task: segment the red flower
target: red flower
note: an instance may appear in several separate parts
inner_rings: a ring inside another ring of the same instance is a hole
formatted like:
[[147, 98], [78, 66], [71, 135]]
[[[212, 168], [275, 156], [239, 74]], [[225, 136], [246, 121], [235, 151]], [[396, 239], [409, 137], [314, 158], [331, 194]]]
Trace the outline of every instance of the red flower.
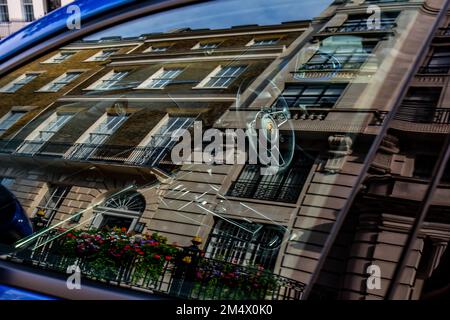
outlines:
[[168, 261], [169, 261], [173, 258], [170, 256], [165, 256], [165, 260]]
[[156, 254], [153, 256], [155, 259], [160, 259], [161, 258], [160, 255]]

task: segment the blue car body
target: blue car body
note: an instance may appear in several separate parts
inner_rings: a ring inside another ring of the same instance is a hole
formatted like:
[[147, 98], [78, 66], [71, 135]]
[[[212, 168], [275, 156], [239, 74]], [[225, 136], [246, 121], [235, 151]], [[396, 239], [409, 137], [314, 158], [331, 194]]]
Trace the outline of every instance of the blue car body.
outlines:
[[29, 219], [16, 197], [4, 186], [0, 185], [0, 244], [12, 244], [22, 238], [29, 236], [33, 233], [33, 229]]

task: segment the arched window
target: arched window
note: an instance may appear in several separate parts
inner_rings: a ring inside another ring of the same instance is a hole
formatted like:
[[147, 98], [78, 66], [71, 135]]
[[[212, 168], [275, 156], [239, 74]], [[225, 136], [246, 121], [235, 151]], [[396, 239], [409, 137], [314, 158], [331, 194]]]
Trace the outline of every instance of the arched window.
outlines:
[[123, 193], [115, 194], [109, 198], [105, 201], [104, 206], [105, 207], [113, 209], [120, 210], [132, 211], [141, 213], [145, 210], [146, 204], [145, 198], [141, 194], [137, 192], [125, 192]]
[[146, 207], [146, 202], [144, 197], [139, 193], [135, 191], [130, 191], [128, 192], [123, 192], [115, 194], [106, 199], [103, 203], [95, 208], [94, 212], [96, 216], [92, 225], [93, 228], [125, 228], [130, 231], [142, 232], [144, 228], [142, 223], [138, 222]]

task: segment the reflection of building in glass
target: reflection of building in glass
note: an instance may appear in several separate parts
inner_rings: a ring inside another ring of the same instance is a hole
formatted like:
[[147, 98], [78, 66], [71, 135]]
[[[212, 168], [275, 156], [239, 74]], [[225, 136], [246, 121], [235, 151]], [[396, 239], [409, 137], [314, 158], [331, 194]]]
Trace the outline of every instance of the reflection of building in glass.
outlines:
[[[377, 1], [384, 7], [380, 30], [366, 28], [363, 22], [367, 4], [376, 1], [367, 1], [359, 5], [336, 3], [318, 20], [286, 23], [274, 26], [245, 26], [222, 30], [186, 30], [134, 38], [76, 42], [20, 68], [0, 80], [0, 158], [2, 162], [0, 173], [31, 216], [43, 209], [50, 224], [74, 227], [83, 222], [83, 228], [118, 227], [137, 233], [156, 232], [185, 247], [195, 235], [202, 237], [206, 257], [243, 266], [261, 265], [278, 275], [310, 286], [312, 275], [319, 274], [310, 297], [361, 299], [383, 299], [407, 235], [409, 226], [433, 171], [433, 164], [450, 129], [447, 81], [449, 39], [443, 28], [435, 38], [429, 28], [436, 16], [421, 11], [422, 3], [405, 5], [402, 1]], [[261, 175], [260, 165], [192, 164], [174, 166], [169, 154], [176, 143], [170, 137], [175, 133], [193, 129], [194, 121], [202, 120], [204, 129], [245, 129], [260, 111], [271, 108], [288, 112], [290, 117], [282, 129], [295, 135], [294, 151], [282, 144], [281, 151], [295, 154], [285, 170], [273, 175]], [[435, 282], [446, 281], [440, 272], [439, 259], [448, 260], [444, 250], [450, 238], [449, 207], [449, 173], [448, 169], [433, 201], [427, 221], [396, 293], [397, 298], [416, 299], [437, 289]], [[379, 133], [406, 71], [411, 68], [420, 46], [429, 37], [434, 37], [433, 45], [409, 88], [371, 167], [329, 255], [325, 256], [321, 252], [341, 210], [351, 196], [372, 142]], [[372, 264], [382, 267], [383, 290], [371, 290], [366, 287], [367, 267]], [[322, 270], [317, 267], [320, 261], [325, 261]]]

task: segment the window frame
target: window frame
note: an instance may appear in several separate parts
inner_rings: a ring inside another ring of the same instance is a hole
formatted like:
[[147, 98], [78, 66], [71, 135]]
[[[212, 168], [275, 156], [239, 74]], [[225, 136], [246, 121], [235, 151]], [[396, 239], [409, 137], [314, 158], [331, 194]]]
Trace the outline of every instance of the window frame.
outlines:
[[[42, 71], [29, 71], [31, 72], [26, 72], [7, 84], [1, 88], [0, 89], [0, 93], [14, 94], [15, 93], [30, 83], [43, 73], [45, 73]], [[33, 76], [30, 80], [23, 82], [27, 77], [29, 75]], [[18, 85], [18, 86], [20, 86], [13, 91], [9, 91], [16, 86]]]
[[77, 52], [78, 51], [61, 51], [59, 52], [48, 59], [42, 62], [44, 64], [60, 64], [67, 61], [68, 60], [74, 56]]
[[[279, 37], [277, 38], [273, 38], [261, 39], [253, 38], [250, 42], [245, 45], [248, 47], [268, 47], [277, 45], [280, 41], [282, 39]], [[271, 42], [267, 44], [266, 44], [263, 43], [265, 42]], [[258, 42], [262, 42], [263, 44], [258, 44]]]
[[[0, 136], [4, 134], [7, 131], [19, 121], [26, 115], [27, 111], [17, 110], [11, 110], [2, 117], [0, 119]], [[10, 118], [15, 114], [21, 114], [19, 118], [17, 118], [12, 122], [11, 123]], [[9, 123], [9, 125], [5, 126], [4, 125], [5, 123]]]
[[[304, 83], [286, 83], [284, 90], [280, 94], [274, 102], [272, 106], [277, 109], [280, 98], [291, 98], [295, 99], [293, 103], [286, 103], [288, 108], [297, 110], [298, 109], [308, 108], [311, 109], [330, 109], [335, 107], [339, 103], [340, 99], [344, 96], [347, 89], [350, 84], [346, 82], [336, 83], [310, 83], [306, 82]], [[317, 104], [313, 105], [308, 105], [300, 107], [294, 105], [302, 98], [310, 98], [315, 97], [317, 102], [326, 97], [337, 97], [332, 106], [322, 106]], [[322, 87], [322, 92], [317, 95], [312, 94], [304, 95], [305, 91]], [[339, 95], [327, 95], [325, 94], [329, 89], [335, 90], [339, 88], [337, 87], [341, 87], [341, 91]], [[296, 86], [300, 88], [300, 94], [292, 95], [287, 95], [285, 94], [287, 90], [296, 90]]]
[[[109, 60], [112, 55], [113, 55], [119, 51], [119, 49], [109, 48], [105, 49], [103, 49], [93, 55], [84, 61], [87, 62], [101, 62]], [[98, 59], [100, 58], [98, 57], [104, 57], [104, 52], [113, 52], [105, 57], [107, 58]]]
[[7, 0], [0, 0], [0, 23], [6, 23], [10, 22], [10, 18], [8, 5]]
[[[85, 90], [102, 91], [108, 91], [119, 90], [116, 88], [115, 90], [114, 86], [125, 78], [130, 74], [130, 70], [122, 70], [118, 71], [116, 70], [112, 70], [106, 74], [85, 89]], [[113, 74], [123, 74], [123, 76], [118, 79], [112, 79], [111, 81], [111, 77], [115, 75]], [[113, 84], [107, 87], [102, 87], [102, 84], [106, 83], [109, 82], [113, 83]]]
[[[218, 66], [210, 73], [195, 87], [193, 88], [198, 89], [225, 89], [229, 88], [232, 83], [236, 80], [247, 70], [249, 66], [247, 65], [242, 64], [238, 65], [225, 65], [227, 66], [220, 65]], [[213, 78], [229, 78], [232, 80], [225, 86], [214, 86], [208, 85]], [[226, 69], [227, 68], [242, 68], [240, 72], [236, 75], [231, 77], [229, 76], [224, 77], [223, 75], [219, 76], [218, 76], [222, 70]]]
[[20, 154], [29, 155], [33, 155], [39, 152], [51, 138], [61, 130], [73, 118], [75, 114], [71, 113], [61, 113], [55, 112], [32, 132], [30, 135], [29, 134], [16, 150], [15, 153]]
[[[186, 68], [176, 67], [172, 68], [168, 67], [162, 67], [146, 80], [139, 85], [136, 89], [149, 90], [160, 90], [164, 89], [168, 85], [172, 84], [175, 79], [182, 74], [185, 69]], [[165, 75], [165, 72], [169, 72], [171, 71], [175, 71], [175, 75], [169, 78], [163, 78], [161, 77]], [[161, 81], [165, 84], [159, 87], [154, 87], [149, 85], [155, 82], [155, 80], [157, 83]]]
[[[63, 73], [63, 74], [52, 81], [38, 90], [36, 91], [39, 92], [45, 92], [54, 93], [58, 92], [71, 83], [81, 76], [85, 70], [70, 70]], [[70, 80], [65, 80], [68, 76], [70, 74], [75, 74], [75, 76], [71, 78], [68, 79]], [[56, 85], [60, 85], [59, 87], [57, 86], [55, 90], [51, 88]]]

